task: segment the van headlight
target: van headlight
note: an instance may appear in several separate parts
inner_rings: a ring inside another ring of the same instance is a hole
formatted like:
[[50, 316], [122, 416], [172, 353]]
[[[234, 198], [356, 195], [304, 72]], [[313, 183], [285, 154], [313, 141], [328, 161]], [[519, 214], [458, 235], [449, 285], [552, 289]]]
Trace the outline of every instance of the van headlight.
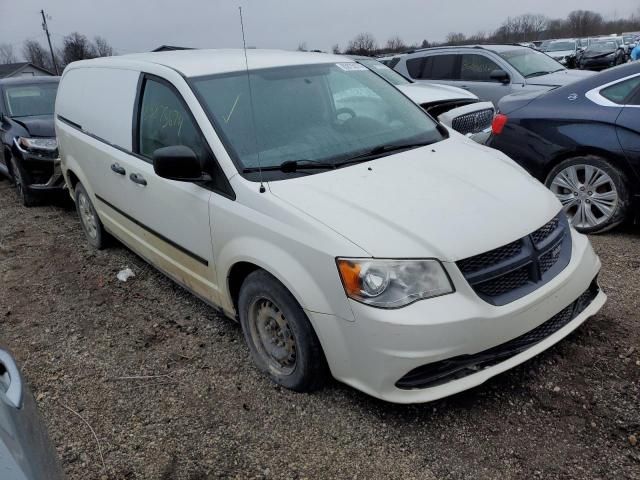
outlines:
[[365, 304], [380, 308], [397, 308], [405, 306], [419, 300], [449, 294], [455, 291], [443, 266], [438, 260], [432, 259], [419, 260], [367, 259], [337, 258], [337, 265], [344, 288], [348, 297]]
[[58, 146], [56, 138], [40, 138], [18, 137], [17, 140], [17, 145], [24, 151], [32, 152], [36, 153], [41, 152], [52, 152], [56, 150]]

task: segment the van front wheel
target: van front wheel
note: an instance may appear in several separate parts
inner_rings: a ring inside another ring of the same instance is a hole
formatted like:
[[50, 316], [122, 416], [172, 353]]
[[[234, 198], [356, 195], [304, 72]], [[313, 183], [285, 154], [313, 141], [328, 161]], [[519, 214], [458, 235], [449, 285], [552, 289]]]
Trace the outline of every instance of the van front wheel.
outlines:
[[263, 270], [257, 270], [246, 278], [241, 288], [238, 302], [240, 321], [245, 339], [252, 358], [260, 370], [276, 383], [294, 391], [307, 392], [320, 388], [326, 379], [328, 369], [322, 348], [315, 332], [304, 311], [289, 291], [275, 278]]
[[85, 235], [90, 245], [99, 250], [104, 248], [106, 244], [107, 235], [87, 192], [81, 183], [77, 183], [75, 187], [75, 202], [78, 215]]

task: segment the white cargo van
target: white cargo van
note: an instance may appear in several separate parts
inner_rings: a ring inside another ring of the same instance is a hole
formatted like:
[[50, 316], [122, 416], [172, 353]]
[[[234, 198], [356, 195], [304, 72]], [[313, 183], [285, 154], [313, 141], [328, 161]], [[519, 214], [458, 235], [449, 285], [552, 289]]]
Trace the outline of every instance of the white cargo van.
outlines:
[[392, 85], [363, 66], [341, 56], [312, 53], [248, 50], [247, 66], [243, 50], [193, 50], [132, 55], [75, 62], [65, 69], [56, 100], [56, 125], [63, 170], [89, 243], [101, 249], [110, 234], [183, 286], [240, 323], [254, 362], [275, 382], [302, 392], [318, 387], [327, 374], [378, 398], [401, 403], [430, 401], [475, 386], [552, 346], [600, 309], [606, 298], [596, 283], [600, 264], [586, 237], [571, 229], [554, 195], [501, 153], [477, 144], [439, 124]]

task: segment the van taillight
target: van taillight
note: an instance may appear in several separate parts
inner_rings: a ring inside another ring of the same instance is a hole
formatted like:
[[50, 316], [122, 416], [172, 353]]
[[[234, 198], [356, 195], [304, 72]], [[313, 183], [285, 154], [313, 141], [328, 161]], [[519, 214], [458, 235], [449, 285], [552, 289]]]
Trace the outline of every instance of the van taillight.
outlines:
[[508, 120], [507, 116], [503, 114], [497, 114], [494, 118], [492, 124], [492, 134], [497, 135], [501, 134]]

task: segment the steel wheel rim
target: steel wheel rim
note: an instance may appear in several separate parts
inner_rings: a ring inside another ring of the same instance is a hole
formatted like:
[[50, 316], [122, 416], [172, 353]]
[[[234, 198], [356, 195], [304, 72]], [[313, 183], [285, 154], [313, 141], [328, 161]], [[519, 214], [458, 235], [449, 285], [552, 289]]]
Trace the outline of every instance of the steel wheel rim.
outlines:
[[249, 309], [249, 328], [252, 342], [259, 354], [266, 363], [270, 371], [276, 375], [283, 376], [292, 374], [296, 368], [297, 356], [297, 348], [295, 338], [288, 322], [282, 311], [269, 299], [261, 297], [253, 301]]
[[80, 217], [84, 228], [89, 236], [94, 240], [97, 236], [97, 223], [94, 212], [92, 208], [86, 195], [81, 192], [78, 196], [78, 204], [80, 213]]
[[558, 173], [553, 179], [550, 186], [551, 191], [555, 194], [562, 204], [564, 210], [574, 227], [579, 228], [592, 228], [606, 223], [614, 217], [619, 201], [618, 191], [613, 180], [610, 175], [600, 168], [590, 165], [583, 164], [569, 166]]

